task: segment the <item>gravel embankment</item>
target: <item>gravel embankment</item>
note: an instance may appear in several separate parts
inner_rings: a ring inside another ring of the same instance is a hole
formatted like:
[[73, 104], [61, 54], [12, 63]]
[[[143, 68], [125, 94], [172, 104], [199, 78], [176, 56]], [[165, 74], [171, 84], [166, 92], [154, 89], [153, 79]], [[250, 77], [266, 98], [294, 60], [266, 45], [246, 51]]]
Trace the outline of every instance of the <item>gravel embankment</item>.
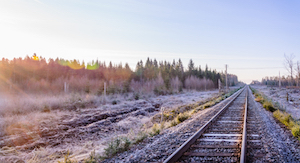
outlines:
[[290, 130], [286, 129], [284, 125], [280, 124], [280, 122], [276, 121], [271, 112], [265, 110], [260, 103], [254, 101], [254, 97], [253, 94], [250, 94], [249, 101], [249, 108], [254, 109], [259, 120], [259, 124], [257, 127], [257, 129], [260, 134], [263, 147], [265, 148], [261, 150], [266, 152], [265, 156], [259, 161], [265, 162], [300, 162], [300, 145], [298, 140], [291, 134]]
[[[113, 158], [104, 160], [103, 162], [161, 162], [167, 158], [172, 153], [185, 141], [209, 120], [229, 99], [226, 99], [225, 101], [213, 107], [203, 110], [196, 114], [191, 118], [176, 126], [165, 130], [160, 134], [156, 136], [148, 138], [143, 142], [133, 147], [128, 151], [119, 154]], [[254, 101], [254, 96], [250, 93], [249, 102], [249, 107], [254, 111], [255, 115], [259, 120], [257, 126], [257, 132], [260, 135], [263, 149], [258, 149], [266, 155], [258, 159], [254, 158], [250, 159], [254, 162], [300, 162], [300, 146], [299, 142], [284, 125], [281, 124], [274, 119], [272, 113], [264, 109], [261, 104]]]
[[300, 120], [300, 110], [299, 112], [300, 106], [300, 90], [298, 89], [292, 88], [288, 88], [270, 87], [258, 85], [254, 85], [250, 87], [252, 87], [257, 90], [261, 92], [271, 99], [275, 102], [277, 102], [284, 108], [287, 113], [291, 114], [291, 116], [295, 119]]
[[161, 162], [167, 158], [170, 155], [183, 143], [200, 128], [228, 102], [232, 97], [231, 97], [212, 107], [199, 112], [194, 115], [189, 119], [178, 125], [165, 130], [160, 134], [153, 137], [148, 138], [143, 142], [133, 147], [128, 151], [119, 154], [113, 158], [104, 160], [103, 162]]

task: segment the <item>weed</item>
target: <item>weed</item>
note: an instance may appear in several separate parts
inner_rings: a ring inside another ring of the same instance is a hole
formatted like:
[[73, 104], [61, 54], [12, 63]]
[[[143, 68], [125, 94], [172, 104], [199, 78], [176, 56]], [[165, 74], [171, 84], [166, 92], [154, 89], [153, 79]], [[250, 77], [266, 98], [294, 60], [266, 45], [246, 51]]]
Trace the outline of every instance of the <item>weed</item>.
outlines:
[[155, 87], [153, 91], [155, 94], [156, 95], [163, 95], [168, 94], [166, 92], [163, 88]]
[[180, 113], [176, 118], [176, 120], [180, 123], [184, 121], [190, 117], [190, 115], [188, 115], [185, 111], [184, 113]]
[[46, 104], [42, 110], [42, 112], [50, 112], [51, 111], [49, 106], [47, 105]]
[[152, 126], [151, 131], [149, 134], [150, 136], [154, 136], [159, 134], [161, 130], [160, 129], [160, 128], [157, 123], [156, 123]]
[[183, 87], [181, 85], [179, 88], [179, 92], [183, 92]]
[[118, 138], [114, 138], [111, 142], [108, 143], [108, 147], [104, 149], [105, 151], [105, 156], [107, 157], [111, 157], [120, 152], [122, 152], [128, 150], [131, 144], [131, 141], [126, 137], [116, 137]]
[[144, 132], [140, 131], [137, 135], [137, 136], [134, 141], [134, 143], [138, 143], [143, 141], [144, 139], [148, 137], [148, 136], [149, 135]]
[[104, 86], [100, 87], [96, 90], [98, 91], [95, 93], [99, 96], [103, 94], [104, 92]]
[[276, 107], [275, 109], [272, 103], [273, 102], [268, 101], [264, 101], [263, 103], [263, 107], [267, 110], [273, 112], [277, 110]]
[[139, 100], [139, 94], [135, 94], [135, 95], [134, 99], [137, 100]]
[[96, 158], [95, 151], [96, 150], [92, 151], [89, 157], [90, 158], [85, 159], [84, 162], [85, 163], [97, 163]]
[[89, 85], [85, 86], [85, 90], [84, 88], [85, 93], [90, 93], [90, 86]]
[[274, 106], [273, 102], [270, 100], [265, 96], [254, 89], [250, 87], [250, 88], [255, 96], [256, 97], [255, 100], [256, 101], [261, 103], [266, 110], [273, 112], [277, 110], [278, 109], [279, 109], [278, 105], [276, 105]]
[[115, 101], [114, 99], [112, 102], [112, 105], [116, 105], [117, 103], [116, 99]]
[[176, 126], [178, 124], [176, 120], [175, 119], [171, 121], [170, 126], [171, 127]]
[[282, 123], [287, 126], [291, 128], [294, 124], [292, 118], [290, 114], [283, 112], [282, 112], [278, 110], [274, 112], [273, 115], [276, 119], [277, 119]]
[[294, 137], [297, 137], [300, 141], [300, 126], [291, 116], [291, 115], [285, 112], [282, 112], [278, 110], [273, 113], [273, 116], [290, 129], [291, 129], [291, 133], [292, 133]]
[[209, 102], [203, 105], [203, 109], [209, 108], [211, 106], [211, 102]]
[[264, 101], [263, 100], [263, 97], [261, 96], [256, 96], [255, 101], [260, 102]]
[[193, 109], [191, 113], [192, 114], [198, 113], [196, 112], [201, 109], [198, 108], [198, 107], [194, 109]]
[[69, 150], [68, 150], [66, 155], [64, 157], [64, 161], [62, 162], [58, 161], [58, 163], [77, 163], [77, 161], [72, 160], [69, 158], [69, 154], [70, 154]]
[[117, 90], [115, 86], [109, 86], [107, 89], [107, 93], [109, 94], [113, 94], [117, 93]]
[[291, 131], [294, 137], [296, 137], [300, 138], [300, 126], [298, 125], [296, 125], [292, 127]]

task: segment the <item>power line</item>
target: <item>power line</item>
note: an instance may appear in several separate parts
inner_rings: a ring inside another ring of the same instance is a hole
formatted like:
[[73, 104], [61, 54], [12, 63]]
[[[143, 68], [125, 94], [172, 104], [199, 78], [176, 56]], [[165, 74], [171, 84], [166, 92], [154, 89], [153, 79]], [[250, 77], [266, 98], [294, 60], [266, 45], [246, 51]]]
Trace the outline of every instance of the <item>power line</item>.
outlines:
[[[242, 70], [253, 69], [268, 69], [281, 68], [286, 68], [284, 67], [259, 67], [255, 68], [251, 67], [253, 68], [249, 67], [248, 68], [229, 68], [232, 69], [237, 69], [241, 70], [242, 69]], [[225, 69], [223, 68], [214, 68], [217, 69]]]
[[281, 68], [286, 68], [284, 67], [259, 67], [257, 68], [230, 68], [233, 69], [268, 69]]

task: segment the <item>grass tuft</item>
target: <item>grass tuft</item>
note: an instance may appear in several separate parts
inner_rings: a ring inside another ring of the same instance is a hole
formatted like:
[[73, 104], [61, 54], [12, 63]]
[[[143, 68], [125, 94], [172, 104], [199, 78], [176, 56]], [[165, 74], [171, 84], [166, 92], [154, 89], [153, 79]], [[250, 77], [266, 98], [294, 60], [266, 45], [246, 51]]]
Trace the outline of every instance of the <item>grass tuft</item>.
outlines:
[[265, 95], [250, 87], [250, 88], [252, 91], [255, 97], [255, 101], [260, 102], [266, 110], [273, 112], [279, 109], [280, 109], [278, 105], [274, 105], [272, 101], [265, 96]]
[[95, 155], [95, 151], [96, 150], [92, 151], [88, 158], [84, 160], [84, 163], [97, 163], [96, 154]]
[[289, 114], [284, 111], [279, 111], [284, 109], [282, 107], [279, 103], [275, 103], [275, 104], [265, 96], [260, 93], [256, 90], [250, 87], [250, 88], [252, 91], [256, 98], [255, 100], [258, 102], [262, 103], [264, 108], [266, 108], [266, 110], [273, 112], [273, 116], [277, 119], [283, 124], [289, 128], [294, 137], [298, 138], [299, 142], [300, 140], [300, 126], [299, 122], [295, 121], [290, 114]]
[[63, 162], [58, 161], [58, 163], [77, 163], [77, 161], [71, 160], [69, 156], [70, 156], [70, 152], [68, 150], [67, 153], [64, 157], [64, 158]]
[[300, 139], [300, 125], [294, 125], [291, 130], [292, 133], [294, 137], [298, 137], [296, 138]]
[[188, 113], [184, 112], [185, 113], [180, 113], [176, 118], [176, 120], [180, 123], [184, 121], [190, 117], [190, 115]]
[[274, 104], [270, 101], [267, 101], [267, 100], [263, 102], [263, 107], [267, 110], [273, 112], [277, 110], [273, 105]]
[[107, 148], [103, 149], [105, 150], [105, 157], [107, 157], [108, 158], [113, 156], [120, 152], [122, 152], [128, 150], [131, 144], [131, 141], [126, 137], [117, 137], [113, 139], [112, 140], [112, 141], [108, 143], [108, 144]]
[[134, 144], [136, 144], [140, 142], [141, 142], [148, 137], [148, 134], [144, 132], [140, 131], [137, 135], [134, 140]]
[[150, 136], [154, 136], [160, 134], [161, 129], [157, 123], [156, 123], [152, 126], [151, 131], [149, 134]]
[[286, 126], [290, 129], [292, 134], [293, 134], [293, 136], [299, 139], [300, 139], [300, 126], [291, 116], [291, 115], [285, 112], [283, 112], [278, 110], [274, 112], [273, 111], [273, 116]]

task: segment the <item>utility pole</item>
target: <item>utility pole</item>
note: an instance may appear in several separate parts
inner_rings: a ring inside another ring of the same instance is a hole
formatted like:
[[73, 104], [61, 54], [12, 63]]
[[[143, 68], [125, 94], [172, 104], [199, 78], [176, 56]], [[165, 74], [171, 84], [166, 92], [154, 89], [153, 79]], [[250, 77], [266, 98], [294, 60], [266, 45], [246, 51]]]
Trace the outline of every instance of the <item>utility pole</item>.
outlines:
[[279, 87], [281, 90], [281, 83], [280, 70], [279, 73]]
[[105, 105], [106, 103], [106, 82], [104, 82], [104, 90], [103, 95], [104, 93], [103, 102]]
[[68, 91], [68, 86], [67, 82], [64, 82], [64, 92], [67, 93]]
[[225, 69], [226, 67], [225, 73], [226, 87], [226, 92], [228, 92], [228, 83], [227, 70], [228, 65], [226, 63], [225, 65]]
[[218, 83], [219, 93], [221, 92], [221, 83], [220, 79], [218, 79]]

